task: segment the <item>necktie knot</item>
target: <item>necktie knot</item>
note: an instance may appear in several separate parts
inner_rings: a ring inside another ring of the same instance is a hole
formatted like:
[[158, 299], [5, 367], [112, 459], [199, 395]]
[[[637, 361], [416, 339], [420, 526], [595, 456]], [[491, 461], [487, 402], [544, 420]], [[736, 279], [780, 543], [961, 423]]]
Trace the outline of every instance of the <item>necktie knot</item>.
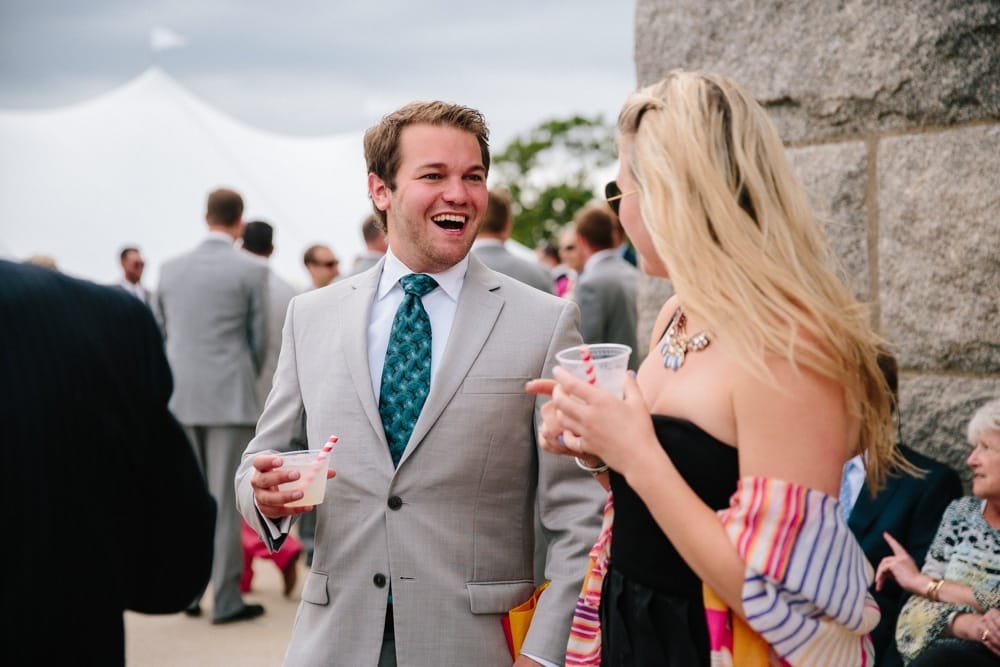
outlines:
[[409, 274], [399, 279], [402, 288], [406, 294], [415, 296], [421, 298], [437, 287], [438, 285], [435, 279], [428, 275], [424, 274]]

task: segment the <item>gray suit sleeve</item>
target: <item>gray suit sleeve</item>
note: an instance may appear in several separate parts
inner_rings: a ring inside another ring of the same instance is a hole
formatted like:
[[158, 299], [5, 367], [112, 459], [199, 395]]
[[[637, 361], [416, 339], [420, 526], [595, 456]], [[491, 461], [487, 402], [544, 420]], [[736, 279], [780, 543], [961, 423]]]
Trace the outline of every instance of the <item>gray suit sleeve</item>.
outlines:
[[258, 375], [262, 367], [267, 349], [268, 289], [268, 275], [266, 267], [255, 267], [255, 272], [251, 286], [248, 308], [249, 314], [247, 335], [253, 360], [254, 371]]
[[[540, 521], [549, 543], [545, 576], [552, 582], [540, 599], [528, 634], [521, 651], [562, 665], [574, 609], [588, 562], [588, 554], [599, 532], [606, 493], [601, 486], [589, 475], [578, 469], [570, 457], [553, 455], [538, 449], [538, 500]], [[582, 343], [577, 327], [579, 313], [575, 304], [567, 301], [548, 350], [544, 377], [550, 377], [557, 351]], [[547, 398], [540, 397], [536, 407], [536, 433], [540, 406]]]
[[238, 509], [249, 525], [253, 527], [272, 551], [279, 548], [285, 536], [275, 541], [271, 536], [256, 508], [250, 481], [254, 471], [252, 459], [259, 454], [269, 452], [276, 453], [299, 448], [306, 438], [304, 430], [305, 422], [304, 408], [299, 387], [294, 330], [295, 312], [295, 300], [289, 307], [282, 334], [282, 344], [270, 398], [265, 409], [258, 422], [255, 436], [248, 445], [235, 478]]
[[592, 281], [578, 281], [573, 298], [579, 307], [581, 320], [580, 329], [584, 342], [590, 344], [606, 342], [603, 329], [603, 323], [606, 317], [604, 313], [600, 290]]

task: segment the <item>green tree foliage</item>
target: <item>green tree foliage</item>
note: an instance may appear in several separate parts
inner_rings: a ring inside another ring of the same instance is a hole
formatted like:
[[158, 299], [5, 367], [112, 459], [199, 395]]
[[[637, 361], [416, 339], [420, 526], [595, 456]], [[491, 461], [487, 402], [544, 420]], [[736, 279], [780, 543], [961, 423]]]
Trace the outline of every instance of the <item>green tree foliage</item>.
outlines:
[[610, 165], [615, 159], [614, 127], [599, 116], [592, 118], [575, 116], [568, 119], [554, 119], [543, 122], [525, 135], [518, 136], [498, 154], [492, 155], [491, 172], [495, 186], [507, 189], [513, 201], [514, 224], [512, 238], [533, 248], [542, 240], [556, 238], [560, 228], [570, 221], [577, 210], [595, 198], [598, 185], [593, 180], [595, 172]]

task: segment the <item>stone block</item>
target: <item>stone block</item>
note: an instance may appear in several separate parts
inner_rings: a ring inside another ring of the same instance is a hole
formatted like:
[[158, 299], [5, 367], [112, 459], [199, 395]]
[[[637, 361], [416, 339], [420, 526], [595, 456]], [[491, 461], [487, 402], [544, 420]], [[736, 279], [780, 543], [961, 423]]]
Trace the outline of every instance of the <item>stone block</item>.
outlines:
[[1000, 372], [1000, 180], [1000, 125], [959, 128], [947, 131], [888, 138], [881, 141], [878, 154], [879, 284], [883, 331], [893, 345], [901, 367], [922, 370], [948, 370], [983, 374]]
[[813, 211], [830, 240], [830, 245], [840, 265], [840, 273], [854, 296], [865, 303], [873, 299], [870, 283], [868, 230], [865, 198], [867, 178], [867, 146], [862, 142], [841, 143], [791, 149], [787, 153], [793, 169], [807, 191]]
[[971, 472], [964, 462], [972, 449], [966, 438], [966, 432], [969, 421], [976, 410], [985, 403], [1000, 396], [1000, 378], [979, 378], [925, 374], [910, 374], [904, 372], [900, 379], [901, 428], [903, 441], [915, 449], [953, 467], [962, 478], [966, 493], [970, 492]]
[[743, 84], [768, 110], [786, 141], [796, 143], [873, 133], [896, 132], [929, 125], [949, 125], [974, 119], [1000, 119], [1000, 3], [995, 0], [866, 0], [828, 1], [744, 0], [636, 0], [636, 50], [637, 78], [641, 86], [654, 82], [674, 68], [720, 72]]

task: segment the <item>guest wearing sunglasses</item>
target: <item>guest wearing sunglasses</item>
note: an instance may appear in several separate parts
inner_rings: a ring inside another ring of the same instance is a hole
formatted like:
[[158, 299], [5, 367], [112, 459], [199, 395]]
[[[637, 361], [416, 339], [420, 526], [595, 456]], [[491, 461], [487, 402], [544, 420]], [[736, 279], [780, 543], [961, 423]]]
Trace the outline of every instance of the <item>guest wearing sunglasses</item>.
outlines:
[[313, 289], [327, 286], [339, 277], [339, 261], [330, 248], [322, 244], [315, 244], [306, 249], [303, 258], [304, 264], [310, 275]]
[[893, 463], [905, 467], [894, 447], [889, 391], [877, 365], [878, 340], [865, 309], [829, 268], [826, 240], [788, 163], [779, 136], [762, 108], [740, 86], [720, 75], [676, 71], [627, 98], [618, 120], [619, 174], [608, 198], [651, 275], [670, 278], [676, 293], [662, 307], [638, 375], [627, 379], [621, 400], [556, 367], [555, 379], [530, 382], [528, 391], [554, 394], [544, 408], [539, 437], [547, 451], [572, 456], [611, 492], [570, 637], [566, 662], [579, 665], [685, 665], [818, 664], [834, 667], [872, 663], [869, 633], [879, 617], [867, 591], [873, 572], [840, 512], [837, 496], [843, 463], [855, 454], [864, 453], [869, 484], [877, 489]]
[[141, 284], [145, 263], [141, 253], [137, 247], [127, 246], [122, 249], [119, 254], [122, 271], [122, 277], [117, 286], [122, 290], [137, 298], [149, 307], [152, 302], [151, 294], [148, 289]]

